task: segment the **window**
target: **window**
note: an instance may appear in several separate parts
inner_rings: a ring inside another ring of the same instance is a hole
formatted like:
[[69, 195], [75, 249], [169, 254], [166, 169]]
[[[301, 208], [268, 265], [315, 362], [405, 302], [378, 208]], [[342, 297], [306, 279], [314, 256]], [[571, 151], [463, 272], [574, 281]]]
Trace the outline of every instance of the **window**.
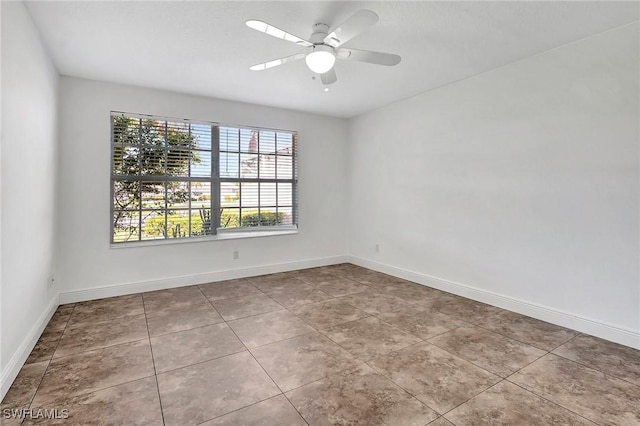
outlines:
[[112, 164], [111, 187], [112, 209], [112, 243], [204, 237], [234, 230], [266, 231], [295, 229], [297, 223], [296, 194], [296, 132], [279, 130], [240, 127], [113, 112], [111, 116], [112, 132]]

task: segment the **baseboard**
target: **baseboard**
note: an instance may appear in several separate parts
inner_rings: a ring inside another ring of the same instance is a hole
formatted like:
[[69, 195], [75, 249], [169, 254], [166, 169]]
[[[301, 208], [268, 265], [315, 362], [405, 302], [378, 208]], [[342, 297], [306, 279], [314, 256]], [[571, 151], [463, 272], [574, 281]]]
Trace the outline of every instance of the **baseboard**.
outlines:
[[4, 398], [10, 387], [32, 351], [42, 333], [52, 317], [59, 305], [59, 299], [56, 295], [52, 300], [25, 337], [20, 345], [3, 370], [0, 379], [0, 401]]
[[524, 315], [591, 335], [640, 350], [640, 334], [636, 331], [594, 320], [570, 313], [491, 292], [468, 285], [443, 279], [377, 262], [353, 256], [348, 256], [348, 262], [364, 267], [451, 293], [495, 306]]
[[330, 257], [275, 264], [246, 268], [218, 271], [209, 273], [178, 276], [170, 278], [106, 286], [100, 286], [79, 290], [60, 293], [60, 303], [64, 304], [137, 293], [220, 281], [295, 270], [349, 262], [347, 255]]

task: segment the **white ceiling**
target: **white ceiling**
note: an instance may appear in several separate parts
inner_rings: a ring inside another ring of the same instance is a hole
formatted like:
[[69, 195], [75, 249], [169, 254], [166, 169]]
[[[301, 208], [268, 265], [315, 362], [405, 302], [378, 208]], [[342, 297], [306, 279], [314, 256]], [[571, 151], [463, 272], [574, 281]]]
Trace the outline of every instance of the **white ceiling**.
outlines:
[[[27, 7], [60, 73], [66, 75], [142, 86], [305, 111], [340, 117], [349, 117], [604, 31], [639, 20], [639, 5], [635, 2], [395, 2], [314, 2], [300, 1], [218, 2], [28, 2]], [[319, 80], [311, 81], [312, 74], [301, 61], [262, 71], [249, 71], [249, 65], [304, 51], [300, 47], [259, 33], [246, 27], [244, 22], [249, 19], [263, 20], [303, 38], [309, 38], [312, 23], [339, 24], [358, 9], [371, 9], [379, 15], [380, 22], [344, 46], [353, 48], [375, 50], [402, 55], [402, 62], [393, 68], [339, 60], [335, 67], [339, 79], [326, 94]]]

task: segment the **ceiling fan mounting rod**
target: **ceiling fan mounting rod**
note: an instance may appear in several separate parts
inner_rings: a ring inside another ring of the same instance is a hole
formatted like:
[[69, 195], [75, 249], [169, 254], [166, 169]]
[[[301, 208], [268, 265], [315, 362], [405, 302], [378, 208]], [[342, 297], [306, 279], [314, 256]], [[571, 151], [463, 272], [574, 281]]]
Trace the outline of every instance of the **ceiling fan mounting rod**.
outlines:
[[315, 45], [324, 44], [324, 40], [327, 36], [330, 28], [327, 24], [317, 23], [312, 26], [312, 33], [309, 41]]

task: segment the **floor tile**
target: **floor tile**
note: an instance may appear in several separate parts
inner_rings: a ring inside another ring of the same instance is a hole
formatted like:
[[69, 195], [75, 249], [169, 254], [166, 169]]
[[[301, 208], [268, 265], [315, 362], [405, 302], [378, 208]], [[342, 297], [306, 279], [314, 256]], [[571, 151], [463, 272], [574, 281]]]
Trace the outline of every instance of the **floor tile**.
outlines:
[[[409, 424], [439, 426], [486, 424], [567, 424], [640, 425], [640, 352], [623, 346], [351, 264], [343, 264], [90, 301], [58, 307], [0, 408], [70, 408], [72, 417], [65, 424], [189, 424], [353, 424]], [[21, 419], [1, 419], [4, 426], [20, 425]], [[282, 392], [290, 396], [307, 420], [303, 419]], [[157, 394], [162, 391], [165, 418]]]
[[569, 341], [552, 352], [556, 354], [590, 367], [640, 386], [640, 351], [635, 349], [610, 342], [588, 335], [580, 335]]
[[439, 417], [439, 418], [435, 420], [428, 424], [428, 426], [455, 426], [455, 425], [447, 420], [443, 417]]
[[284, 279], [295, 277], [295, 273], [298, 271], [291, 271], [289, 272], [284, 272], [269, 274], [247, 277], [247, 278], [252, 284], [261, 283], [276, 282], [281, 281]]
[[273, 299], [281, 305], [285, 307], [292, 307], [325, 300], [330, 299], [331, 296], [319, 290], [312, 288], [298, 288], [300, 289], [284, 290], [277, 290], [266, 293]]
[[315, 288], [316, 288], [334, 297], [338, 297], [370, 290], [370, 287], [352, 280], [345, 278], [334, 277], [333, 279], [328, 280], [315, 284]]
[[189, 425], [198, 424], [276, 395], [280, 393], [277, 387], [248, 352], [235, 354], [161, 374], [157, 376], [164, 417], [166, 425]]
[[249, 317], [229, 322], [228, 324], [248, 348], [252, 348], [286, 339], [314, 331], [315, 330], [294, 315], [286, 310], [282, 310]]
[[310, 284], [304, 282], [296, 278], [294, 275], [283, 273], [281, 274], [275, 274], [249, 278], [250, 282], [256, 287], [262, 291], [265, 292], [280, 290], [289, 290], [299, 288], [311, 288]]
[[181, 287], [155, 291], [151, 292], [143, 293], [144, 303], [144, 308], [147, 314], [153, 314], [159, 311], [180, 310], [190, 309], [192, 305], [199, 305], [208, 301], [197, 285]]
[[164, 335], [151, 338], [151, 342], [156, 370], [158, 373], [167, 371], [232, 354], [245, 350], [244, 346], [226, 324], [222, 323]]
[[142, 301], [142, 295], [137, 294], [100, 299], [77, 303], [69, 322], [69, 327], [80, 326], [95, 322], [108, 321], [113, 319], [144, 314], [144, 309]]
[[1, 403], [2, 408], [28, 408], [49, 365], [48, 361], [29, 364], [23, 366]]
[[204, 295], [211, 301], [215, 301], [233, 298], [253, 294], [257, 294], [262, 293], [246, 279], [237, 279], [235, 280], [231, 280], [200, 285], [199, 287]]
[[150, 346], [148, 341], [133, 342], [52, 360], [33, 401], [35, 406], [43, 406], [47, 403], [58, 399], [62, 396], [71, 397], [91, 392], [153, 375], [154, 373]]
[[546, 351], [550, 351], [562, 344], [576, 335], [577, 332], [552, 324], [509, 311], [504, 311], [481, 319], [475, 324], [482, 327]]
[[173, 332], [182, 331], [190, 329], [224, 322], [219, 313], [213, 308], [209, 302], [206, 301], [202, 303], [195, 304], [181, 310], [162, 310], [147, 314], [147, 321], [149, 333], [152, 337]]
[[213, 420], [203, 423], [202, 426], [235, 426], [239, 425], [248, 426], [271, 426], [275, 425], [292, 426], [306, 426], [307, 424], [289, 402], [283, 395], [280, 395], [217, 418]]
[[48, 361], [52, 358], [64, 331], [60, 331], [54, 331], [46, 332], [41, 335], [34, 348], [27, 359], [26, 364], [44, 361]]
[[284, 309], [283, 307], [265, 294], [257, 294], [255, 295], [248, 295], [240, 297], [212, 302], [215, 307], [225, 320], [228, 321], [250, 316]]
[[53, 357], [57, 358], [91, 350], [97, 349], [148, 338], [148, 334], [146, 320], [144, 314], [136, 316], [117, 318], [107, 321], [86, 323], [86, 325], [66, 328]]
[[335, 275], [355, 280], [359, 282], [363, 280], [367, 277], [381, 276], [381, 274], [375, 271], [360, 267], [359, 266], [351, 265], [353, 267], [344, 267], [340, 269], [336, 268], [337, 269], [330, 271]]
[[543, 397], [599, 424], [610, 425], [640, 425], [640, 387], [569, 360], [553, 354], [549, 354], [509, 377], [508, 380], [513, 382]]
[[503, 381], [445, 415], [452, 422], [457, 426], [478, 426], [485, 425], [506, 426], [519, 425], [536, 426], [559, 425], [588, 425], [593, 426], [593, 423], [565, 409], [521, 388], [507, 381]]
[[23, 424], [23, 419], [25, 419], [27, 415], [28, 410], [27, 408], [25, 412], [23, 409], [8, 409], [8, 412], [3, 412], [2, 415], [6, 417], [0, 418], [1, 420], [0, 424], [3, 426], [19, 426]]
[[34, 411], [40, 408], [49, 409], [53, 406], [68, 410], [68, 419], [33, 421], [25, 420], [24, 425], [40, 424], [57, 425], [55, 424], [66, 425], [72, 424], [81, 425], [142, 425], [149, 426], [154, 425], [163, 426], [162, 414], [155, 377], [150, 377], [119, 385], [95, 392], [71, 398], [60, 400], [42, 407], [34, 407]]
[[316, 328], [325, 328], [359, 319], [370, 315], [339, 299], [333, 299], [325, 301], [291, 308], [288, 309], [310, 325]]
[[283, 341], [259, 347], [251, 351], [257, 360], [281, 389], [284, 392], [301, 386], [329, 375], [344, 371], [353, 369], [361, 363], [347, 352], [325, 337], [317, 333], [311, 333]]
[[56, 310], [54, 314], [49, 322], [46, 327], [44, 331], [45, 332], [61, 331], [65, 329], [72, 314], [76, 304], [69, 304], [67, 305], [60, 305]]
[[439, 297], [445, 294], [445, 292], [415, 283], [410, 283], [400, 283], [384, 287], [379, 287], [378, 291], [383, 294], [400, 298], [412, 303], [417, 303]]
[[421, 302], [432, 309], [437, 310], [449, 315], [458, 317], [470, 323], [475, 323], [488, 316], [504, 311], [500, 308], [447, 293], [439, 297]]
[[362, 274], [368, 272], [372, 272], [367, 269], [360, 266], [348, 263], [338, 264], [322, 267], [331, 273], [338, 276], [357, 275]]
[[70, 315], [74, 310], [77, 303], [69, 303], [67, 304], [61, 304], [57, 307], [56, 312], [60, 313], [62, 315], [66, 315], [64, 314]]
[[443, 414], [500, 381], [499, 377], [443, 350], [425, 342], [373, 359], [369, 364], [402, 388], [407, 390], [418, 399], [439, 413]]
[[412, 425], [424, 425], [436, 418], [437, 414], [387, 379], [375, 373], [369, 367], [363, 366], [356, 371], [346, 374], [333, 375], [291, 391], [286, 394], [294, 406], [311, 426], [320, 425], [392, 425], [397, 426]]
[[385, 323], [374, 317], [368, 317], [359, 320], [342, 324], [323, 330], [323, 334], [362, 360], [366, 360], [420, 342], [422, 340]]
[[495, 333], [474, 326], [467, 326], [455, 329], [447, 333], [428, 339], [431, 343], [443, 349], [469, 361], [495, 374], [505, 377], [534, 361], [544, 355], [544, 351]]
[[408, 305], [406, 301], [402, 299], [377, 293], [372, 291], [368, 291], [349, 295], [338, 298], [370, 314], [377, 314], [396, 311], [402, 309]]
[[455, 317], [440, 312], [418, 304], [409, 304], [405, 308], [395, 312], [385, 313], [377, 315], [379, 319], [421, 339], [427, 339], [444, 333], [455, 328], [468, 324]]
[[307, 269], [296, 271], [295, 277], [309, 284], [317, 284], [339, 278], [335, 275], [329, 270], [321, 268], [310, 268], [312, 269]]
[[358, 282], [366, 285], [372, 287], [377, 287], [381, 288], [397, 284], [404, 284], [408, 283], [408, 281], [389, 275], [372, 271], [367, 272], [348, 276], [350, 278]]

